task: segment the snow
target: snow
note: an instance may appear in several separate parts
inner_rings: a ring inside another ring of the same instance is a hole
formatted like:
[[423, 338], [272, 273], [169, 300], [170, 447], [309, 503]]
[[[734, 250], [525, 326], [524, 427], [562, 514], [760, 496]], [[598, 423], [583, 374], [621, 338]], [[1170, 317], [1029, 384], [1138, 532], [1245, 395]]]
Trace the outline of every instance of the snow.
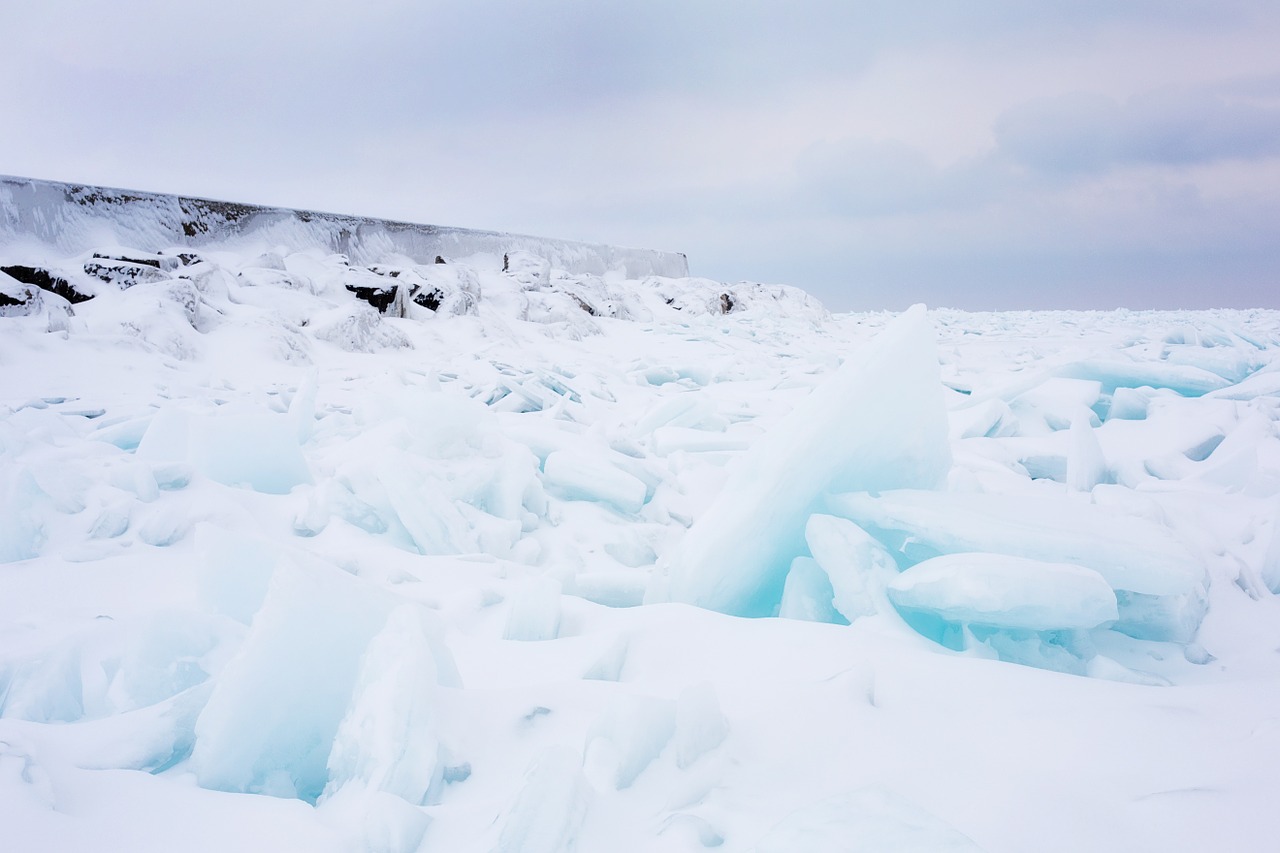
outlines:
[[978, 853], [980, 848], [953, 828], [908, 802], [882, 789], [868, 788], [837, 796], [798, 810], [778, 824], [755, 848], [756, 853], [783, 853], [800, 850], [816, 853], [872, 853], [890, 850], [906, 853]]
[[[796, 289], [565, 265], [530, 248], [450, 255], [439, 265], [389, 250], [374, 257], [291, 239], [308, 229], [284, 220], [205, 240], [185, 265], [156, 223], [126, 217], [101, 245], [0, 238], [0, 263], [47, 267], [93, 298], [71, 303], [44, 290], [0, 316], [0, 842], [4, 849], [410, 851], [982, 849], [988, 851], [1273, 849], [1269, 810], [1280, 793], [1280, 658], [1280, 313], [1261, 311], [972, 314], [942, 309], [833, 316]], [[398, 294], [381, 314], [348, 289], [390, 282], [439, 290], [435, 309]]]

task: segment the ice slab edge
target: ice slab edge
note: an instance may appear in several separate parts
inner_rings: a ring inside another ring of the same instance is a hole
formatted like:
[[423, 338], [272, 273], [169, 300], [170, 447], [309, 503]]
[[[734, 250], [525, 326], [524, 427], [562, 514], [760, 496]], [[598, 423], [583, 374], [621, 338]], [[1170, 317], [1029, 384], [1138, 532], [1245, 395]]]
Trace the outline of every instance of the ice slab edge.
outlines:
[[578, 274], [599, 274], [623, 269], [629, 279], [647, 276], [688, 277], [687, 257], [680, 253], [618, 247], [520, 235], [264, 206], [0, 175], [0, 243], [29, 238], [71, 254], [115, 242], [151, 253], [175, 247], [233, 246], [258, 240], [270, 245], [285, 244], [296, 250], [315, 248], [347, 255], [353, 263], [367, 265], [397, 253], [420, 263], [432, 263], [438, 255], [447, 258], [526, 251], [543, 258], [555, 268]]

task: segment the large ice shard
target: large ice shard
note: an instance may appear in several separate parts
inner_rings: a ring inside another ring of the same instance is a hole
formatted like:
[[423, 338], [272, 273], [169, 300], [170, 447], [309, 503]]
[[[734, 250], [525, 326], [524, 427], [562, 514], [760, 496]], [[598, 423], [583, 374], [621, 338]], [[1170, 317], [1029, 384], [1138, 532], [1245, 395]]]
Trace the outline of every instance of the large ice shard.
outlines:
[[669, 563], [669, 598], [732, 614], [758, 616], [776, 612], [791, 559], [805, 552], [804, 525], [826, 491], [937, 487], [950, 467], [947, 419], [933, 334], [923, 306], [914, 306], [889, 325], [880, 335], [849, 357], [838, 371], [742, 455], [716, 500], [692, 526]]
[[885, 595], [885, 586], [899, 573], [895, 561], [882, 544], [849, 520], [825, 514], [814, 514], [808, 518], [805, 529], [806, 541], [815, 560], [829, 578], [833, 593], [833, 606], [845, 620], [851, 622], [862, 616], [891, 612], [892, 607]]
[[328, 798], [348, 784], [367, 791], [381, 791], [396, 795], [412, 805], [425, 805], [431, 785], [440, 779], [442, 771], [435, 707], [435, 691], [438, 683], [437, 666], [430, 639], [422, 622], [421, 608], [414, 605], [402, 605], [391, 612], [385, 627], [372, 639], [362, 661], [351, 703], [337, 733], [327, 762], [330, 778], [325, 793]]
[[[278, 567], [264, 603], [240, 651], [220, 675], [210, 699], [196, 725], [192, 765], [201, 786], [226, 791], [260, 793], [315, 801], [329, 781], [327, 765], [341, 723], [348, 714], [369, 643], [382, 630], [395, 603], [394, 596], [335, 569], [304, 570], [287, 563]], [[352, 776], [360, 772], [356, 762], [344, 772]]]

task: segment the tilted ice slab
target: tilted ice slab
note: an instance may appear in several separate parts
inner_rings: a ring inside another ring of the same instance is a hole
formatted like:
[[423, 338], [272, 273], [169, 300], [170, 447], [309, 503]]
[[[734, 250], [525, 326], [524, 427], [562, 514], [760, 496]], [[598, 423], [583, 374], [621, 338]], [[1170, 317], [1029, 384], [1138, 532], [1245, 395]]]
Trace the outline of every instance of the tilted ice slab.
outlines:
[[888, 585], [888, 597], [899, 609], [927, 611], [947, 621], [1035, 631], [1087, 630], [1118, 619], [1116, 596], [1106, 581], [1097, 571], [1069, 564], [1053, 563], [992, 553], [958, 553], [928, 559], [906, 570]]
[[1196, 397], [1232, 385], [1230, 381], [1217, 374], [1196, 366], [1163, 362], [1111, 360], [1098, 360], [1079, 361], [1058, 369], [1059, 374], [1066, 377], [1099, 381], [1105, 393], [1112, 393], [1118, 388], [1135, 388], [1140, 387], [1167, 388], [1187, 397]]
[[775, 613], [791, 559], [805, 552], [804, 524], [824, 492], [860, 489], [927, 488], [938, 485], [950, 467], [948, 425], [933, 334], [923, 306], [916, 305], [894, 321], [873, 341], [850, 355], [838, 371], [757, 442], [739, 460], [716, 500], [690, 529], [670, 561], [670, 598], [730, 614], [756, 616]]
[[1052, 562], [1065, 562], [1094, 569], [1120, 594], [1120, 619], [1116, 628], [1139, 638], [1188, 641], [1204, 612], [1204, 568], [1164, 527], [1138, 517], [1114, 515], [1101, 508], [1062, 497], [1034, 497], [980, 493], [950, 493], [915, 490], [896, 490], [874, 495], [865, 492], [829, 496], [829, 510], [849, 518], [894, 547], [899, 545], [908, 561], [917, 562], [934, 556], [964, 552], [990, 552]]
[[[339, 570], [321, 566], [306, 570], [286, 563], [277, 569], [267, 596], [241, 649], [218, 678], [208, 704], [196, 723], [192, 766], [201, 787], [315, 800], [328, 785], [354, 780], [401, 796], [420, 797], [427, 783], [416, 774], [432, 775], [433, 737], [426, 731], [420, 743], [396, 734], [430, 716], [414, 682], [433, 668], [413, 663], [429, 655], [440, 678], [457, 679], [450, 656], [442, 644], [404, 626], [408, 618], [403, 614], [387, 625], [398, 603], [394, 595]], [[388, 706], [371, 706], [378, 691], [385, 691]], [[399, 749], [382, 748], [386, 737], [400, 738]], [[400, 644], [402, 664], [387, 649]], [[368, 741], [351, 729], [364, 726]], [[402, 757], [409, 754], [414, 767], [403, 766]], [[410, 640], [425, 644], [425, 648], [405, 646]]]

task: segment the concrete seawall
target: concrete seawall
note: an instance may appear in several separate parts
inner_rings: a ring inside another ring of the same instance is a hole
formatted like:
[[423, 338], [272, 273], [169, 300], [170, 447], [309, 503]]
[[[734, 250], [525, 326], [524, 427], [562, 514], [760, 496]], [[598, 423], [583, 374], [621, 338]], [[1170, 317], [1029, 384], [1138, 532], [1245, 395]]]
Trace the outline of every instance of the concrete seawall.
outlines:
[[217, 245], [240, 248], [261, 245], [264, 251], [282, 246], [292, 251], [315, 249], [347, 255], [354, 264], [376, 264], [399, 254], [419, 263], [430, 263], [438, 256], [453, 258], [524, 251], [542, 257], [554, 267], [578, 274], [601, 274], [618, 269], [632, 279], [652, 275], [683, 277], [689, 274], [684, 254], [396, 221], [23, 178], [0, 176], [0, 252], [30, 244], [49, 246], [69, 255], [100, 247], [118, 245], [152, 252]]

